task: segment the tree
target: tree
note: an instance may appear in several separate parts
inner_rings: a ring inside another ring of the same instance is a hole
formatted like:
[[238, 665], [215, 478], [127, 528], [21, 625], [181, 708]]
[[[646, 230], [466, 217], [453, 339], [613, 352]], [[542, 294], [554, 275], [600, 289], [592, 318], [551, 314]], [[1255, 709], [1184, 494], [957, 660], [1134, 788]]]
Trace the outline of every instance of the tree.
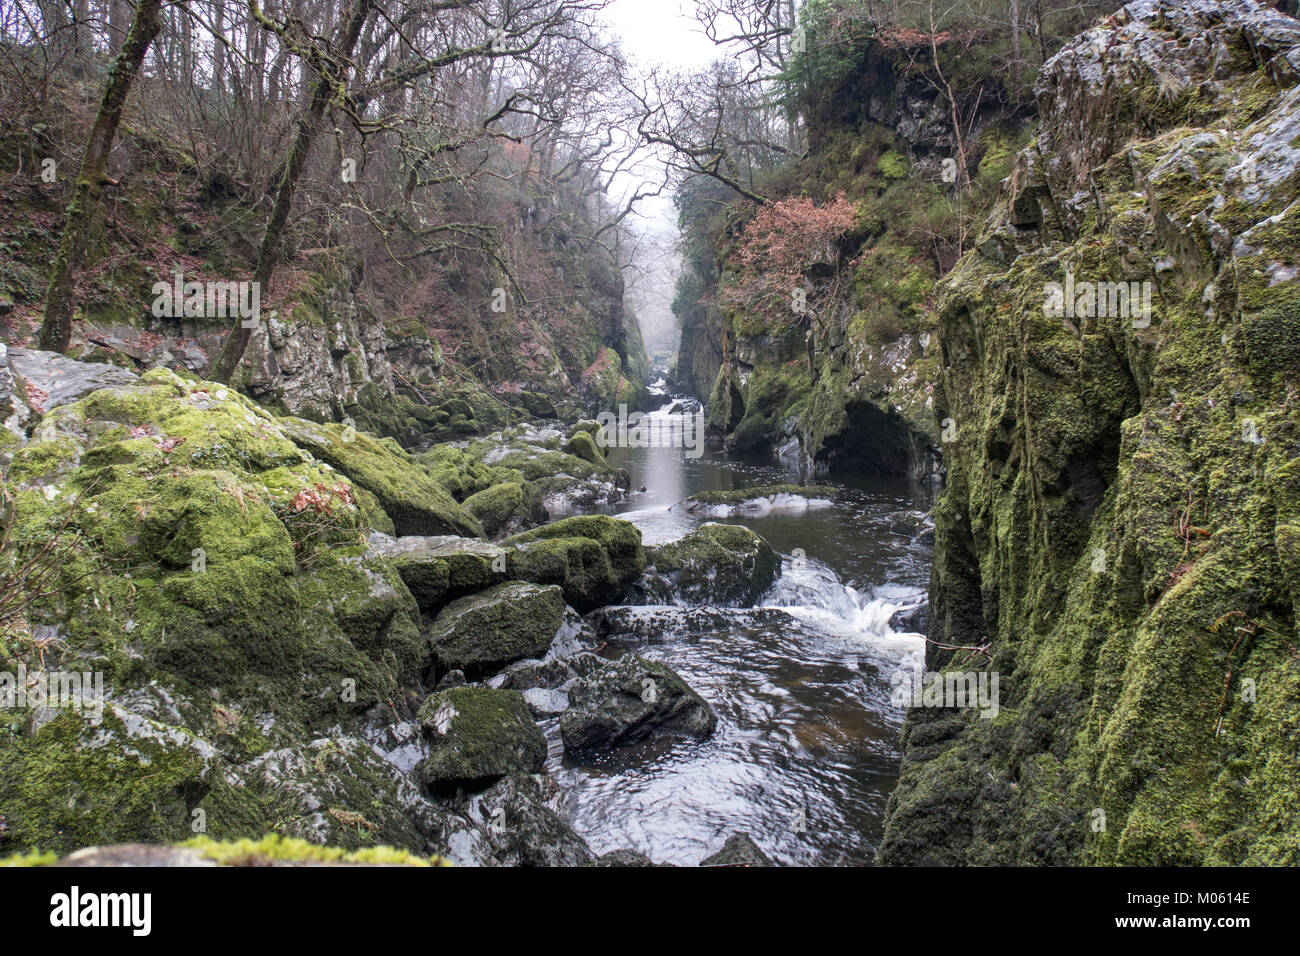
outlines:
[[126, 38], [110, 69], [101, 101], [84, 153], [47, 290], [39, 341], [40, 348], [66, 352], [71, 339], [77, 278], [83, 266], [94, 218], [100, 213], [102, 189], [107, 180], [108, 161], [126, 101], [148, 49], [161, 28], [160, 15], [164, 0], [139, 0]]
[[[314, 45], [304, 54], [317, 69], [318, 75], [308, 104], [299, 118], [296, 133], [281, 176], [272, 213], [264, 232], [253, 280], [261, 288], [267, 287], [279, 257], [284, 230], [292, 207], [294, 190], [306, 164], [310, 150], [331, 97], [337, 95], [341, 98], [346, 87], [348, 65], [371, 8], [372, 0], [354, 0], [350, 14], [333, 49], [327, 52], [318, 51]], [[228, 383], [247, 347], [254, 327], [238, 317], [210, 374], [214, 381]], [[288, 39], [288, 28], [267, 20], [257, 8], [255, 0], [250, 0], [250, 8], [265, 27]]]

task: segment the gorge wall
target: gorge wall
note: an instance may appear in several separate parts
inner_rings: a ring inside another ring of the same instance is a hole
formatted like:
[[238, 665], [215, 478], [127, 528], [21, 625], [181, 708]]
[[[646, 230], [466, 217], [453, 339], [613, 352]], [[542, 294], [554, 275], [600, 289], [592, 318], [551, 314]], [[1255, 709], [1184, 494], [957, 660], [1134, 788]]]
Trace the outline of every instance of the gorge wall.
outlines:
[[[962, 218], [991, 202], [1026, 134], [1030, 111], [1012, 101], [1003, 78], [976, 70], [962, 76], [964, 109], [957, 125], [932, 69], [929, 42], [903, 29], [878, 31], [854, 45], [849, 59], [809, 104], [807, 153], [761, 180], [767, 213], [737, 202], [716, 213], [719, 202], [733, 197], [719, 184], [687, 183], [678, 196], [687, 254], [674, 308], [683, 329], [675, 378], [709, 403], [713, 431], [737, 452], [774, 448], [778, 458], [807, 477], [838, 471], [924, 477], [941, 467], [942, 426], [933, 415], [933, 390], [940, 374], [935, 322], [928, 307], [939, 278], [952, 268], [963, 246]], [[773, 256], [747, 261], [747, 246], [764, 244], [767, 234], [806, 232], [809, 220], [838, 202], [852, 204], [851, 221], [819, 248], [802, 249], [797, 273], [774, 280]], [[959, 175], [957, 156], [967, 160]]]
[[[937, 509], [929, 668], [999, 672], [1002, 708], [991, 720], [971, 711], [913, 707], [904, 732], [906, 755], [879, 857], [882, 863], [1294, 864], [1300, 860], [1297, 612], [1300, 608], [1300, 310], [1295, 283], [1300, 183], [1300, 22], [1252, 2], [1138, 0], [1066, 46], [1043, 70], [1036, 87], [1040, 126], [1015, 166], [977, 244], [942, 281], [936, 306], [938, 363], [934, 415], [956, 422], [946, 453], [947, 483]], [[1151, 314], [1127, 315], [1102, 297], [1090, 308], [1079, 285], [1072, 315], [1057, 316], [1044, 307], [1048, 288], [1073, 281], [1151, 283]]]
[[[649, 370], [636, 317], [625, 304], [621, 266], [611, 249], [589, 237], [595, 230], [582, 196], [563, 184], [546, 193], [511, 171], [516, 158], [499, 150], [485, 153], [483, 164], [499, 168], [504, 184], [470, 198], [450, 190], [441, 198], [447, 219], [462, 218], [471, 232], [457, 242], [436, 242], [421, 233], [446, 224], [383, 220], [371, 227], [346, 222], [347, 193], [314, 204], [289, 236], [286, 261], [261, 296], [262, 318], [232, 384], [271, 409], [320, 421], [345, 419], [414, 448], [481, 433], [530, 415], [575, 418], [623, 403], [643, 404]], [[69, 355], [140, 371], [161, 367], [204, 376], [210, 368], [232, 323], [227, 317], [154, 311], [155, 283], [247, 280], [257, 259], [264, 198], [217, 167], [201, 164], [183, 147], [185, 133], [133, 106], [114, 155], [104, 217], [96, 226]], [[25, 175], [9, 187], [0, 219], [0, 336], [13, 345], [29, 344], [39, 317], [50, 262], [46, 250], [57, 245], [71, 176], [62, 173], [51, 182]], [[5, 168], [25, 168], [40, 154], [71, 154], [85, 135], [83, 117], [32, 116], [38, 142], [15, 132], [0, 139]], [[62, 91], [70, 98], [89, 95], [77, 89]]]

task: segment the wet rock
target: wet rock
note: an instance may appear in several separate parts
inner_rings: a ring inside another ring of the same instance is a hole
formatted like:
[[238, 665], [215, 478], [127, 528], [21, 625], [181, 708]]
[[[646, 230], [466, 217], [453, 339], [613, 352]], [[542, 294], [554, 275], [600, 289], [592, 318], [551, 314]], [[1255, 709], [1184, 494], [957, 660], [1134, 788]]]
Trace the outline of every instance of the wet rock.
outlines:
[[573, 655], [541, 661], [522, 661], [507, 670], [502, 676], [501, 686], [523, 691], [534, 688], [559, 689], [577, 679], [588, 676], [606, 665], [608, 661], [590, 652], [580, 652]]
[[515, 691], [467, 686], [436, 692], [420, 707], [419, 718], [429, 745], [429, 755], [417, 766], [417, 778], [433, 792], [440, 794], [454, 793], [458, 789], [481, 790], [507, 774], [539, 772], [544, 765], [547, 753], [546, 739], [535, 723], [521, 694]]
[[638, 742], [657, 735], [704, 736], [711, 734], [716, 725], [716, 716], [706, 702], [666, 666], [629, 654], [573, 684], [569, 689], [570, 707], [561, 717], [560, 730], [566, 751], [580, 752], [618, 747]]
[[729, 837], [718, 852], [707, 857], [700, 862], [699, 866], [730, 866], [769, 867], [775, 864], [766, 856], [748, 834], [737, 833]]
[[428, 636], [438, 671], [461, 670], [469, 680], [479, 680], [518, 660], [540, 657], [548, 651], [564, 620], [565, 605], [560, 587], [535, 585], [521, 582], [509, 582], [454, 601], [440, 612]]
[[648, 568], [632, 592], [640, 603], [750, 607], [775, 579], [781, 561], [766, 540], [751, 530], [738, 526], [707, 524], [677, 541], [647, 549]]
[[460, 819], [450, 822], [438, 844], [453, 862], [462, 865], [548, 867], [588, 865], [596, 860], [586, 841], [556, 812], [564, 794], [553, 782], [544, 777], [525, 774], [512, 774], [466, 802]]
[[672, 864], [657, 864], [648, 857], [641, 853], [630, 849], [619, 849], [603, 854], [595, 860], [594, 865], [600, 867], [636, 868], [651, 867], [663, 867], [672, 866]]
[[798, 513], [830, 507], [840, 494], [838, 489], [826, 486], [807, 486], [784, 484], [764, 486], [728, 491], [709, 491], [697, 493], [674, 507], [692, 516], [709, 518], [760, 517], [775, 513]]
[[530, 712], [537, 720], [561, 715], [569, 706], [568, 694], [564, 690], [535, 687], [522, 691], [523, 695]]

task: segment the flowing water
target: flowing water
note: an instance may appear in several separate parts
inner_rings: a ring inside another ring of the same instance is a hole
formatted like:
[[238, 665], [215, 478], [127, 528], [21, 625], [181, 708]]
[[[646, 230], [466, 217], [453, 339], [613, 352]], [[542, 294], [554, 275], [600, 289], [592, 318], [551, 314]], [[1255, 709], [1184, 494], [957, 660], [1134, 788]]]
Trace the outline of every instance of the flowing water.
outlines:
[[[632, 652], [668, 665], [709, 702], [719, 717], [717, 730], [708, 740], [657, 739], [594, 763], [575, 764], [565, 757], [552, 726], [550, 772], [568, 789], [566, 815], [597, 852], [632, 847], [658, 862], [695, 864], [733, 833], [744, 830], [777, 863], [857, 866], [871, 862], [881, 837], [884, 808], [897, 776], [902, 708], [890, 704], [892, 674], [919, 665], [923, 642], [919, 634], [894, 632], [889, 623], [896, 611], [924, 602], [931, 556], [917, 525], [932, 506], [933, 488], [908, 482], [842, 485], [847, 491], [833, 507], [718, 520], [745, 525], [764, 536], [783, 557], [781, 576], [753, 609], [658, 607], [612, 611], [606, 657]], [[740, 461], [715, 451], [692, 459], [680, 448], [611, 449], [611, 463], [629, 469], [636, 494], [612, 511], [641, 527], [647, 545], [680, 538], [701, 522], [671, 507], [698, 490], [735, 489], [792, 480], [774, 466]]]

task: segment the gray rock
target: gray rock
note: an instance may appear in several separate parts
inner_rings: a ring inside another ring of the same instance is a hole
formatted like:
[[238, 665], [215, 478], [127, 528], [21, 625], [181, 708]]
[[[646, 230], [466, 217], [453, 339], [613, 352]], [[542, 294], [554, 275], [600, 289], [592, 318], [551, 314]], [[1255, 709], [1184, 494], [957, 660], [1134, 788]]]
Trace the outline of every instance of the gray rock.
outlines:
[[516, 691], [464, 686], [438, 692], [430, 696], [421, 707], [418, 715], [429, 747], [429, 754], [416, 768], [416, 776], [432, 792], [439, 794], [454, 793], [457, 789], [474, 790], [483, 789], [502, 777], [514, 773], [535, 773], [543, 768], [548, 753], [545, 738], [533, 719], [522, 695]]
[[775, 864], [766, 856], [752, 839], [746, 833], [736, 833], [727, 839], [723, 846], [718, 852], [707, 857], [700, 862], [699, 866], [724, 866], [769, 867]]
[[564, 621], [565, 605], [561, 589], [556, 586], [541, 586], [520, 582], [509, 582], [452, 602], [440, 612], [428, 636], [438, 671], [462, 670], [468, 680], [479, 680], [518, 660], [540, 657], [546, 653]]
[[711, 733], [716, 725], [716, 716], [705, 701], [665, 665], [629, 654], [585, 678], [576, 681], [569, 690], [571, 706], [560, 718], [561, 734], [566, 751], [581, 752], [627, 745], [658, 735], [703, 736]]

